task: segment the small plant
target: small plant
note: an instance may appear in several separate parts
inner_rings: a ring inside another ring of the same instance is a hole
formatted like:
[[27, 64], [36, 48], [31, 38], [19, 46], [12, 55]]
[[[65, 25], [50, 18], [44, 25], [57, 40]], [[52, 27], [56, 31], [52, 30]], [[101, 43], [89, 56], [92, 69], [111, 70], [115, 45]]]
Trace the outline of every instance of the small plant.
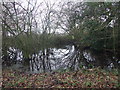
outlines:
[[85, 82], [85, 86], [89, 87], [93, 84], [91, 82]]
[[83, 67], [83, 65], [79, 65], [79, 68], [82, 69]]
[[23, 83], [26, 81], [26, 78], [20, 78], [16, 83], [16, 84]]
[[114, 75], [119, 75], [119, 74], [117, 69], [113, 69], [112, 71]]
[[68, 82], [66, 81], [62, 82], [65, 84], [68, 84]]
[[120, 88], [120, 84], [119, 81], [116, 85], [117, 88]]
[[95, 67], [91, 64], [89, 64], [88, 66], [89, 68], [93, 68]]
[[6, 86], [11, 87], [14, 85], [12, 83], [8, 83]]
[[14, 73], [8, 73], [8, 76], [13, 77], [15, 76]]
[[66, 72], [66, 69], [62, 68], [58, 70], [57, 71], [57, 72], [64, 73]]
[[38, 80], [44, 80], [44, 78], [38, 78]]
[[77, 84], [76, 83], [72, 83], [72, 86], [76, 86]]

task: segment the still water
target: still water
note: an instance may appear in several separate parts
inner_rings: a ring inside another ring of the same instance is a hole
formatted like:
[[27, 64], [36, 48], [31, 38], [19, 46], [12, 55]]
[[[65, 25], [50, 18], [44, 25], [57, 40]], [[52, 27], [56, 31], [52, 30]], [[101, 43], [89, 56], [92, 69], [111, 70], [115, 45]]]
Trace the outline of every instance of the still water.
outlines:
[[115, 56], [110, 53], [104, 52], [100, 53], [96, 53], [95, 51], [88, 49], [84, 50], [76, 49], [74, 45], [70, 46], [69, 45], [61, 48], [50, 48], [38, 51], [40, 52], [38, 53], [32, 54], [29, 59], [30, 60], [25, 60], [23, 57], [23, 53], [17, 49], [10, 47], [8, 52], [7, 52], [9, 55], [9, 60], [11, 61], [4, 61], [3, 59], [3, 69], [6, 68], [10, 68], [16, 70], [20, 70], [24, 72], [31, 73], [49, 72], [57, 70], [66, 70], [64, 69], [73, 70], [78, 70], [82, 68], [88, 68], [101, 67], [101, 68], [110, 70], [114, 68], [118, 68], [120, 62]]

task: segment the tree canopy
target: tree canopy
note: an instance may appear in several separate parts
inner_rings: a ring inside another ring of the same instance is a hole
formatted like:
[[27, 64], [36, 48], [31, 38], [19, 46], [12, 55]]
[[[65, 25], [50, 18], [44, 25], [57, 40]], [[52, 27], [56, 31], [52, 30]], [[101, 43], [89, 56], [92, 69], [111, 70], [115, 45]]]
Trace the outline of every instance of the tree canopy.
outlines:
[[[3, 39], [3, 54], [7, 56], [7, 51], [10, 47], [14, 47], [21, 50], [24, 54], [25, 58], [32, 54], [37, 52], [41, 49], [53, 47], [62, 44], [73, 44], [80, 47], [91, 47], [92, 49], [101, 50], [107, 50], [115, 53], [119, 53], [120, 43], [120, 30], [119, 24], [120, 26], [120, 20], [119, 16], [120, 12], [120, 2], [96, 2], [92, 3], [86, 2], [68, 2], [56, 4], [51, 4], [45, 3], [46, 7], [43, 11], [39, 7], [43, 5], [42, 4], [41, 2], [38, 6], [37, 2], [33, 2], [29, 0], [27, 3], [28, 3], [27, 8], [23, 7], [21, 3], [12, 2], [10, 3], [3, 3], [3, 15], [2, 19]], [[62, 32], [62, 34], [60, 34], [56, 33], [57, 30]], [[55, 8], [56, 5], [59, 8]]]

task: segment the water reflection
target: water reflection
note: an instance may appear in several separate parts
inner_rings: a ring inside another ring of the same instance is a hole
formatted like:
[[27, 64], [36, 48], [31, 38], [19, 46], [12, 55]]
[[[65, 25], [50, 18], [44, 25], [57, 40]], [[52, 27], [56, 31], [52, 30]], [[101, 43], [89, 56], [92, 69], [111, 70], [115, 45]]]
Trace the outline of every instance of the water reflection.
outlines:
[[[19, 69], [23, 71], [35, 73], [46, 72], [50, 72], [54, 70], [64, 69], [77, 70], [83, 68], [91, 68], [100, 66], [102, 68], [108, 69], [117, 68], [118, 66], [118, 62], [116, 57], [110, 54], [105, 52], [106, 53], [97, 53], [89, 49], [85, 50], [76, 49], [75, 46], [69, 46], [69, 45], [62, 48], [58, 48], [60, 49], [54, 48], [50, 48], [42, 50], [39, 51], [39, 53], [35, 53], [31, 56], [30, 56], [29, 60], [26, 60], [23, 56], [23, 52], [18, 49], [17, 49], [10, 47], [8, 51], [7, 52], [9, 56], [10, 57], [6, 60], [3, 59], [3, 68], [9, 66], [9, 68], [15, 69]], [[8, 59], [9, 61], [10, 64], [8, 64]]]

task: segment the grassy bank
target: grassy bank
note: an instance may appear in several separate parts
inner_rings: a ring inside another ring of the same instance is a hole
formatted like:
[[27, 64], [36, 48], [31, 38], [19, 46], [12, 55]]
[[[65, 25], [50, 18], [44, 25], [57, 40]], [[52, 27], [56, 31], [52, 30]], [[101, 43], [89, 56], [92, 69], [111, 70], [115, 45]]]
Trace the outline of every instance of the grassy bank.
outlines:
[[18, 71], [8, 70], [3, 70], [3, 82], [2, 87], [5, 88], [37, 88], [119, 88], [120, 86], [120, 84], [118, 82], [118, 74], [117, 70], [114, 70], [110, 72], [97, 68], [93, 69], [85, 69], [77, 71], [69, 71], [57, 72], [47, 73], [31, 74], [26, 74], [22, 72]]

